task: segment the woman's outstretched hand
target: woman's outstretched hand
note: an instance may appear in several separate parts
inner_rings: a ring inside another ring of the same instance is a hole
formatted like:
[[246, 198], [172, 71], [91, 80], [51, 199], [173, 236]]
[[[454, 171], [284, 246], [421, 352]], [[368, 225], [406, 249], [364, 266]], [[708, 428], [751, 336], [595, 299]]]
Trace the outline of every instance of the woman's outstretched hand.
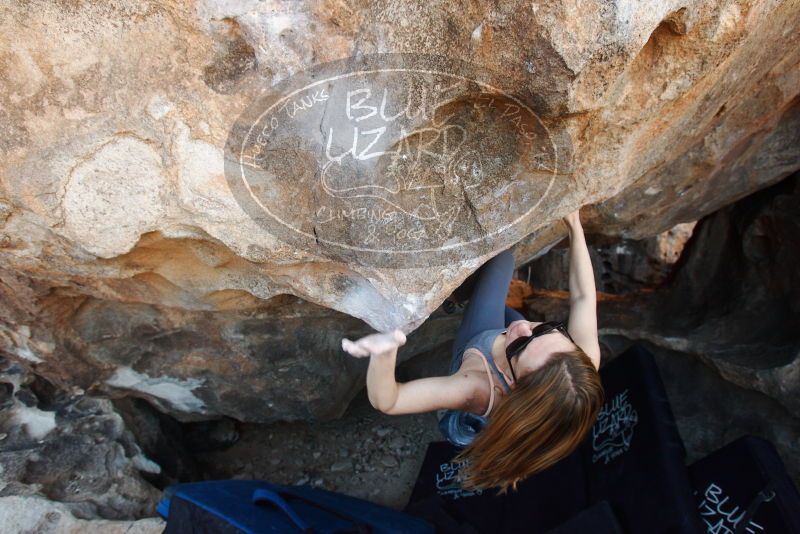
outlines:
[[571, 213], [567, 215], [562, 219], [570, 228], [581, 225], [580, 220], [579, 213], [579, 209], [577, 209]]
[[342, 349], [355, 357], [366, 357], [377, 354], [383, 354], [391, 351], [406, 343], [406, 336], [401, 330], [397, 329], [390, 332], [370, 334], [361, 338], [356, 341], [352, 341], [346, 338], [342, 338]]

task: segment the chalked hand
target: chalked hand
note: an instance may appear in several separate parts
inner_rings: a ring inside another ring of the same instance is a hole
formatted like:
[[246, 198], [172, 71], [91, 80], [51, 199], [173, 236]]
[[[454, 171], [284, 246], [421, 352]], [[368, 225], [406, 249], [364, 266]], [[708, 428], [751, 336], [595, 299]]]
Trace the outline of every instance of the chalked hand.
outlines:
[[565, 216], [562, 220], [567, 226], [571, 228], [577, 226], [581, 226], [580, 218], [579, 213], [579, 209], [576, 210]]
[[382, 354], [390, 351], [406, 343], [406, 336], [401, 330], [396, 329], [390, 332], [370, 334], [355, 341], [352, 341], [346, 338], [342, 338], [342, 348], [354, 357], [365, 357], [377, 354]]

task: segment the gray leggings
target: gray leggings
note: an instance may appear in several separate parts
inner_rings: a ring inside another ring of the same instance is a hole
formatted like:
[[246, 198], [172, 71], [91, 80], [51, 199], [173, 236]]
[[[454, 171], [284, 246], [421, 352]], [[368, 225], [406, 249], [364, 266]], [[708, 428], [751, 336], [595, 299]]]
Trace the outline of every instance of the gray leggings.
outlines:
[[504, 250], [482, 265], [475, 274], [474, 286], [470, 297], [465, 309], [461, 324], [457, 332], [453, 346], [452, 361], [460, 357], [470, 339], [477, 334], [485, 330], [506, 327], [512, 322], [518, 320], [525, 320], [524, 316], [517, 311], [505, 304], [510, 284], [514, 271], [514, 258], [510, 250]]

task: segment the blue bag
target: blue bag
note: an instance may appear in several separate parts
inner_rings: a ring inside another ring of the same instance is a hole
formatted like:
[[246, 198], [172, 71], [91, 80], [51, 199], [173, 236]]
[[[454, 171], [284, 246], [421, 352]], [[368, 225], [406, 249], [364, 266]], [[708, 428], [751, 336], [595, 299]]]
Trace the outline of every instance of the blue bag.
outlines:
[[365, 500], [326, 490], [305, 485], [299, 486], [282, 485], [256, 480], [221, 480], [180, 484], [168, 487], [156, 510], [168, 522], [163, 534], [206, 533], [316, 533], [325, 534], [353, 532], [360, 533], [434, 533], [434, 527], [422, 519]]

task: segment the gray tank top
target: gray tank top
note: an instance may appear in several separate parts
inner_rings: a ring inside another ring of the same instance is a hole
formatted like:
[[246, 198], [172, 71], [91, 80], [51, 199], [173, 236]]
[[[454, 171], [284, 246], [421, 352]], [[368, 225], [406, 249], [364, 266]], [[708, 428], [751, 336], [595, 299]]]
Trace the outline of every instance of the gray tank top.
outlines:
[[[510, 391], [510, 386], [507, 381], [505, 376], [498, 368], [492, 356], [492, 346], [497, 336], [504, 333], [508, 330], [505, 328], [501, 329], [491, 329], [480, 332], [471, 338], [467, 343], [458, 360], [451, 362], [450, 375], [454, 374], [459, 369], [463, 362], [463, 358], [469, 353], [477, 352], [479, 358], [483, 359], [495, 374], [507, 393]], [[489, 405], [486, 411], [481, 417], [486, 417], [493, 407], [494, 395], [494, 387], [492, 382]]]
[[[471, 443], [478, 431], [484, 427], [488, 421], [487, 416], [492, 407], [492, 400], [485, 415], [476, 415], [472, 413], [458, 410], [439, 410], [437, 414], [439, 418], [439, 427], [444, 436], [452, 443], [457, 446], [465, 446]], [[485, 360], [496, 375], [507, 393], [511, 390], [504, 376], [497, 367], [491, 355], [492, 345], [496, 336], [506, 332], [507, 328], [486, 330], [478, 333], [469, 340], [458, 358], [453, 358], [450, 365], [449, 374], [454, 374], [460, 368], [465, 354], [471, 349], [479, 351]]]

